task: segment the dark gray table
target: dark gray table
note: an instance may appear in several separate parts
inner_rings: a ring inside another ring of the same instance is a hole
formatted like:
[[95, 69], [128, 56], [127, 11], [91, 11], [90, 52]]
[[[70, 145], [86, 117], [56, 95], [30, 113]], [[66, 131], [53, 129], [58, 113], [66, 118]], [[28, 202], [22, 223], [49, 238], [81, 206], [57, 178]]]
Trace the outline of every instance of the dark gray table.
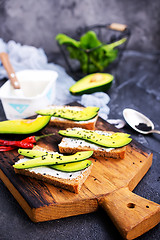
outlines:
[[[63, 239], [68, 240], [78, 239], [87, 240], [113, 240], [122, 239], [114, 225], [104, 211], [100, 209], [94, 213], [72, 217], [41, 223], [32, 223], [28, 217], [1, 181], [0, 182], [0, 240], [26, 240], [30, 239], [35, 240], [52, 240], [50, 239], [59, 240]], [[126, 51], [120, 64], [116, 72], [112, 70], [116, 77], [114, 82], [109, 92], [111, 99], [109, 105], [111, 110], [110, 113], [109, 118], [123, 118], [122, 113], [124, 108], [129, 107], [140, 111], [152, 119], [157, 129], [160, 129], [160, 64], [159, 53], [143, 53], [128, 51]], [[126, 132], [131, 133], [132, 137], [148, 148], [153, 152], [153, 165], [135, 189], [134, 192], [141, 196], [157, 203], [160, 203], [160, 135], [156, 134], [144, 136], [133, 131], [127, 125], [123, 128]], [[160, 224], [142, 236], [136, 239], [141, 240], [156, 240], [160, 239]], [[5, 116], [1, 105], [0, 108], [0, 120], [4, 120]], [[1, 85], [5, 80], [0, 82]]]

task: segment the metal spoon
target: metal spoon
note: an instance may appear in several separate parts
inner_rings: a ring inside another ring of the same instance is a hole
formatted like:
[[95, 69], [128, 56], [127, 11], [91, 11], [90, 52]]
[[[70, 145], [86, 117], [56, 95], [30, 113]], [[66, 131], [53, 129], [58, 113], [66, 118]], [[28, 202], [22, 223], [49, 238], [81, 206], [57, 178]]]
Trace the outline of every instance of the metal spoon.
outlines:
[[155, 131], [153, 122], [144, 115], [141, 113], [137, 111], [132, 109], [127, 108], [123, 110], [123, 114], [124, 118], [129, 125], [135, 130], [143, 134], [156, 133], [160, 134], [160, 130], [156, 130]]

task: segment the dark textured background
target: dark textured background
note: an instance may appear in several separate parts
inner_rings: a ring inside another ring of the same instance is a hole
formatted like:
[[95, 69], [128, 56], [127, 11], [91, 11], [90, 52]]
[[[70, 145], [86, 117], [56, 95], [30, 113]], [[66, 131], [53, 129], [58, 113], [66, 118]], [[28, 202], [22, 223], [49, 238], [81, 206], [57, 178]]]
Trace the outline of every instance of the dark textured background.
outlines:
[[[115, 71], [115, 80], [109, 92], [111, 99], [109, 105], [111, 110], [109, 118], [123, 118], [122, 112], [125, 107], [133, 108], [140, 111], [153, 120], [157, 129], [160, 129], [159, 111], [160, 107], [160, 20], [160, 0], [136, 0], [132, 1], [128, 0], [114, 0], [110, 1], [106, 0], [42, 0], [37, 1], [31, 0], [24, 1], [16, 0], [0, 0], [0, 37], [7, 41], [12, 39], [23, 44], [31, 45], [43, 48], [51, 60], [55, 62], [64, 62], [58, 57], [58, 49], [55, 40], [56, 34], [63, 32], [76, 37], [76, 31], [79, 27], [115, 22], [127, 24], [131, 28], [132, 34], [129, 42], [127, 51], [125, 51], [117, 70], [112, 69], [113, 74]], [[53, 239], [58, 240], [71, 240], [75, 239], [86, 240], [118, 240], [122, 239], [108, 216], [101, 209], [94, 213], [57, 220], [43, 223], [32, 223], [16, 201], [0, 180], [0, 239], [5, 240], [49, 240]], [[132, 137], [145, 146], [153, 152], [153, 163], [151, 168], [135, 189], [135, 193], [152, 201], [160, 203], [160, 135], [152, 134], [146, 136], [136, 133], [127, 124], [124, 129], [126, 132], [131, 133]], [[160, 224], [142, 236], [137, 240], [158, 240], [160, 236]], [[0, 119], [4, 120], [5, 116], [2, 108], [0, 105]]]
[[160, 1], [158, 0], [150, 1], [152, 0], [111, 0], [113, 1], [105, 0], [48, 0], [40, 0], [36, 1], [32, 0], [23, 1], [19, 0], [0, 0], [0, 36], [6, 41], [12, 39], [23, 44], [26, 44], [44, 48], [47, 54], [59, 51], [55, 41], [55, 37], [58, 33], [63, 32], [72, 35], [76, 35], [76, 31], [79, 27], [88, 26], [95, 24], [102, 24], [116, 22], [128, 24], [132, 31], [132, 36], [128, 48], [136, 50], [148, 51], [160, 49], [160, 43], [159, 39], [160, 31]]

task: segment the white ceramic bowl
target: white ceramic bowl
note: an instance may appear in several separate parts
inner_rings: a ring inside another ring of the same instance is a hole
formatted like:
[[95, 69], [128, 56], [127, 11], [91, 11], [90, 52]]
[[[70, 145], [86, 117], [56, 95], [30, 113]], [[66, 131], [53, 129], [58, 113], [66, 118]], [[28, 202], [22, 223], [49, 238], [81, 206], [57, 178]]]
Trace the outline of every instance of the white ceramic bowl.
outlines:
[[20, 83], [21, 89], [15, 90], [11, 85], [9, 80], [4, 83], [0, 90], [0, 96], [5, 113], [7, 119], [13, 119], [26, 118], [34, 115], [36, 111], [54, 103], [56, 93], [55, 89], [56, 85], [56, 80], [58, 76], [57, 72], [48, 70], [24, 70], [15, 73]]

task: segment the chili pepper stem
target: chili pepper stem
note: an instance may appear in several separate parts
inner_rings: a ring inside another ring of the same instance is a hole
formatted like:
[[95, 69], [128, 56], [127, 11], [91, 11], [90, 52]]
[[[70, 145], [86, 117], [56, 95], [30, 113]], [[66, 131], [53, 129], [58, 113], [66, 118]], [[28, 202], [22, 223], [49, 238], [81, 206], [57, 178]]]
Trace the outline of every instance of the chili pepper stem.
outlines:
[[52, 134], [48, 134], [39, 136], [35, 136], [36, 143], [39, 139], [49, 136], [54, 135], [55, 135], [55, 133], [50, 133]]

